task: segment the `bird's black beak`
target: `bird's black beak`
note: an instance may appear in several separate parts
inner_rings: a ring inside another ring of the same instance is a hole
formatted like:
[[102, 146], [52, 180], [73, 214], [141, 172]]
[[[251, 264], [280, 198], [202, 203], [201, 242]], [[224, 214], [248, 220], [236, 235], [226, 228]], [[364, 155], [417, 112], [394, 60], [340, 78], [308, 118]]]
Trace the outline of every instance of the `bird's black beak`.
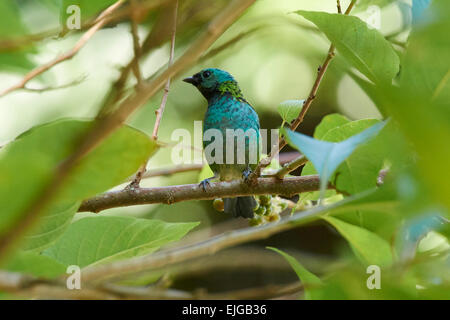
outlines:
[[198, 84], [198, 81], [193, 77], [189, 77], [182, 80], [183, 81], [189, 83], [195, 86], [199, 85]]

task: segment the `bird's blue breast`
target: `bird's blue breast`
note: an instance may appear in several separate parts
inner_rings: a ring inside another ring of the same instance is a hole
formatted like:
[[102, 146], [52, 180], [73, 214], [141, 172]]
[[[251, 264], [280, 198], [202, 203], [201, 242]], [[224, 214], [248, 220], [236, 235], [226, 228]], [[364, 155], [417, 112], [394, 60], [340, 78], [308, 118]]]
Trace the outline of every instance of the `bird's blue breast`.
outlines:
[[[245, 133], [249, 129], [253, 129], [256, 135], [256, 142], [259, 147], [259, 130], [260, 128], [258, 116], [252, 107], [244, 100], [238, 99], [228, 94], [224, 94], [210, 99], [204, 120], [203, 129], [204, 134], [209, 129], [218, 129], [222, 134], [224, 144], [223, 153], [225, 157], [227, 151], [225, 147], [226, 139], [226, 129], [242, 129]], [[240, 174], [242, 174], [242, 172], [247, 165], [230, 164], [224, 165], [217, 165], [208, 161], [212, 170], [216, 172], [224, 171], [235, 171]], [[214, 141], [204, 141], [204, 148]], [[246, 140], [246, 155], [248, 158], [248, 140]], [[258, 151], [257, 160], [259, 159], [259, 149]], [[253, 168], [253, 164], [249, 165]], [[223, 172], [221, 176], [222, 179]]]

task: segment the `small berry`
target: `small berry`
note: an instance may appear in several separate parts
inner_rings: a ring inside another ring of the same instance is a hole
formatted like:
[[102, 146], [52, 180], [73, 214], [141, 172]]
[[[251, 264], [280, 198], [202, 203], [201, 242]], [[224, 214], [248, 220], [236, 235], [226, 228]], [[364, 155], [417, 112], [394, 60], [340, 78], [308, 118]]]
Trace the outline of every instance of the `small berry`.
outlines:
[[280, 220], [280, 215], [276, 213], [277, 214], [273, 214], [266, 216], [265, 215], [265, 220], [268, 222], [276, 222]]
[[249, 226], [258, 226], [264, 223], [264, 220], [260, 217], [256, 217], [249, 220]]
[[260, 197], [260, 201], [261, 205], [265, 205], [270, 204], [271, 198], [272, 198], [271, 195], [261, 195]]
[[266, 207], [262, 206], [260, 206], [256, 211], [255, 209], [255, 214], [258, 215], [264, 215], [266, 212]]
[[224, 203], [223, 199], [219, 198], [215, 199], [214, 198], [213, 205], [214, 209], [218, 211], [219, 212], [223, 212], [224, 210]]

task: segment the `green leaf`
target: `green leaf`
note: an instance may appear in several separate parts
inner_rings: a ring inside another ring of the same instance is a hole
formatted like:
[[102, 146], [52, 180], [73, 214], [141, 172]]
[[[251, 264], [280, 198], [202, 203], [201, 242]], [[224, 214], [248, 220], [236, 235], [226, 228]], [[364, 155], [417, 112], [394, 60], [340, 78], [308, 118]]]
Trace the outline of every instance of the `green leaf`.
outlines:
[[55, 260], [50, 257], [42, 255], [32, 252], [25, 252], [19, 251], [11, 258], [8, 261], [4, 267], [4, 269], [13, 272], [17, 272], [29, 274], [37, 277], [48, 278], [54, 278], [66, 272], [66, 267], [62, 264]]
[[70, 225], [68, 229], [53, 246], [44, 251], [45, 254], [53, 258], [66, 265], [76, 265], [83, 267], [93, 264], [97, 264], [136, 256], [150, 253], [156, 250], [163, 245], [180, 239], [189, 231], [198, 225], [198, 223], [168, 223], [157, 220], [140, 219], [129, 217], [103, 216], [82, 218]]
[[[93, 125], [92, 121], [66, 120], [57, 121], [36, 127], [19, 136], [17, 139], [0, 150], [0, 208], [2, 208], [2, 219], [0, 219], [0, 233], [5, 232], [28, 207], [32, 201], [36, 201], [42, 190], [49, 182], [54, 173], [55, 168], [73, 152], [79, 141]], [[115, 132], [81, 160], [79, 164], [68, 177], [60, 192], [58, 199], [47, 214], [54, 214], [55, 207], [73, 204], [86, 198], [107, 190], [121, 183], [139, 168], [157, 148], [155, 143], [143, 133], [130, 127], [125, 126]], [[41, 230], [54, 228], [54, 226], [41, 226]], [[60, 219], [60, 223], [64, 224], [65, 219]], [[47, 223], [53, 224], [52, 218]]]
[[[314, 138], [321, 140], [326, 133], [330, 130], [350, 122], [348, 118], [342, 115], [336, 113], [324, 116], [321, 121], [315, 129], [314, 134]], [[306, 192], [300, 194], [300, 201], [311, 200], [315, 200], [319, 199], [320, 192]], [[317, 172], [311, 162], [307, 162], [302, 170], [301, 176], [317, 174]], [[326, 198], [334, 195], [337, 193], [333, 190], [327, 190], [324, 196]]]
[[322, 286], [322, 281], [315, 275], [309, 271], [298, 262], [295, 258], [280, 250], [272, 247], [268, 247], [266, 248], [276, 252], [285, 258], [294, 270], [304, 286], [305, 296], [305, 300], [310, 300], [315, 299], [315, 293], [318, 287]]
[[206, 179], [213, 177], [214, 175], [213, 171], [210, 169], [209, 165], [204, 165], [202, 169], [199, 174], [198, 181], [199, 182], [200, 182]]
[[48, 247], [61, 236], [70, 224], [82, 201], [75, 201], [77, 202], [65, 203], [57, 203], [53, 208], [49, 209], [32, 233], [26, 236], [24, 245], [22, 247], [23, 250], [31, 250], [39, 252]]
[[393, 88], [390, 92], [386, 90], [391, 95], [386, 99], [389, 112], [398, 124], [403, 133], [418, 155], [415, 165], [424, 189], [430, 192], [430, 196], [442, 206], [446, 207], [448, 213], [450, 208], [450, 171], [448, 167], [450, 159], [450, 99], [450, 39], [447, 34], [450, 29], [450, 21], [447, 16], [450, 11], [450, 1], [432, 1], [429, 11], [431, 19], [427, 19], [425, 24], [418, 24], [412, 31], [402, 67], [402, 73], [400, 81], [400, 88]]
[[[0, 37], [1, 41], [10, 39], [21, 38], [29, 32], [22, 22], [17, 2], [13, 0], [0, 0]], [[13, 52], [0, 52], [0, 69], [17, 70], [28, 70], [34, 67], [36, 65], [29, 59], [28, 54], [33, 53], [35, 49], [29, 48], [25, 49], [21, 48]]]
[[399, 58], [389, 42], [383, 36], [380, 32], [374, 29], [370, 29], [367, 24], [357, 17], [340, 14], [332, 14], [321, 12], [297, 11], [297, 13], [315, 24], [328, 38], [335, 46], [340, 54], [351, 64], [355, 67], [362, 73], [375, 83], [390, 83], [399, 70]]
[[287, 140], [290, 145], [303, 153], [312, 163], [320, 176], [321, 182], [321, 191], [324, 191], [328, 181], [340, 164], [346, 160], [353, 152], [356, 148], [366, 142], [377, 134], [384, 127], [385, 123], [383, 122], [379, 122], [367, 129], [340, 142], [336, 143], [321, 141], [299, 133], [284, 129], [282, 131]]
[[[375, 138], [361, 146], [356, 150], [340, 165], [336, 171], [334, 181], [336, 186], [339, 191], [344, 191], [350, 194], [354, 194], [376, 186], [379, 173], [382, 168], [384, 161], [383, 143], [385, 143], [384, 136], [381, 134]], [[325, 141], [334, 142], [340, 142], [364, 131], [380, 122], [373, 119], [365, 119], [350, 122], [336, 128], [330, 130], [321, 138]]]
[[336, 218], [328, 216], [321, 217], [335, 227], [340, 234], [348, 241], [354, 253], [362, 263], [371, 265], [374, 264], [380, 266], [389, 266], [392, 262], [392, 257], [391, 248], [388, 242], [380, 237], [376, 234], [365, 229], [342, 221]]
[[280, 115], [282, 118], [286, 123], [290, 123], [296, 119], [299, 115], [303, 107], [304, 101], [306, 100], [288, 100], [283, 102], [278, 105], [277, 110]]
[[336, 114], [330, 114], [325, 116], [317, 126], [315, 129], [314, 134], [314, 138], [319, 139], [317, 140], [322, 140], [326, 133], [335, 128], [350, 122], [350, 120], [346, 117], [342, 115], [338, 114], [334, 113]]

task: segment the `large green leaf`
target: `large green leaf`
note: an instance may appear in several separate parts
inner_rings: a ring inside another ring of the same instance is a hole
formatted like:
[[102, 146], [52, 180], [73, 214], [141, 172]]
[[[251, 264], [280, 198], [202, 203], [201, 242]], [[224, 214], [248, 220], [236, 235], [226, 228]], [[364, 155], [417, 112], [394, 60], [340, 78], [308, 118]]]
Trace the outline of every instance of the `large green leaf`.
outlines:
[[25, 242], [21, 249], [27, 250], [31, 250], [39, 252], [52, 244], [57, 239], [61, 236], [70, 224], [82, 201], [75, 201], [77, 202], [63, 203], [58, 203], [52, 208], [48, 210], [46, 215], [42, 219], [33, 232], [25, 237]]
[[[322, 140], [323, 136], [330, 130], [350, 122], [348, 118], [342, 115], [338, 114], [329, 114], [324, 117], [315, 129], [314, 134], [314, 139]], [[300, 201], [311, 200], [318, 200], [320, 193], [318, 192], [309, 192], [300, 194]], [[302, 170], [302, 176], [309, 175], [317, 174], [317, 172], [314, 168], [314, 166], [311, 162], [307, 162]], [[325, 197], [329, 197], [337, 193], [333, 190], [328, 190], [325, 195]]]
[[315, 299], [315, 293], [320, 286], [322, 286], [322, 282], [319, 277], [318, 277], [312, 273], [299, 263], [295, 258], [284, 252], [278, 249], [271, 247], [267, 247], [267, 248], [276, 252], [283, 256], [291, 266], [296, 273], [299, 278], [304, 286], [305, 298], [306, 300], [310, 300]]
[[447, 34], [450, 29], [450, 21], [447, 16], [450, 11], [450, 1], [434, 0], [430, 6], [431, 13], [427, 23], [418, 24], [410, 35], [409, 42], [402, 67], [402, 74], [400, 82], [400, 89], [393, 89], [387, 101], [388, 108], [406, 137], [412, 144], [418, 154], [416, 162], [425, 190], [429, 190], [431, 197], [450, 210], [450, 171], [448, 167], [450, 159], [450, 97], [450, 39]]
[[338, 231], [349, 243], [354, 253], [363, 263], [371, 265], [374, 264], [380, 266], [389, 266], [392, 262], [392, 257], [391, 248], [388, 242], [380, 237], [376, 234], [363, 228], [350, 224], [336, 218], [328, 216], [322, 218], [335, 227]]
[[[36, 127], [19, 136], [16, 140], [0, 150], [0, 208], [2, 208], [0, 223], [0, 233], [4, 232], [16, 219], [20, 219], [20, 213], [27, 209], [32, 201], [36, 201], [42, 190], [49, 182], [54, 172], [55, 168], [73, 152], [79, 141], [94, 122], [75, 120], [60, 120]], [[156, 144], [143, 133], [130, 127], [122, 127], [105, 140], [95, 149], [82, 159], [78, 166], [74, 169], [63, 186], [56, 202], [47, 214], [53, 215], [55, 206], [70, 206], [77, 202], [118, 185], [135, 172], [140, 166], [156, 149]], [[41, 226], [39, 230], [50, 229], [56, 227], [52, 218], [46, 221], [54, 226]], [[66, 219], [59, 219], [62, 215], [54, 218], [64, 225]]]
[[25, 252], [19, 251], [10, 259], [4, 267], [4, 269], [9, 271], [29, 274], [37, 277], [48, 278], [53, 278], [58, 276], [66, 272], [66, 267], [54, 259], [50, 257], [42, 255], [32, 252]]
[[[338, 168], [335, 174], [336, 178], [334, 181], [338, 190], [352, 194], [363, 191], [376, 186], [378, 176], [384, 160], [384, 154], [380, 145], [383, 142], [380, 136], [355, 150]], [[316, 129], [314, 136], [317, 139], [332, 142], [339, 142], [349, 138], [359, 133], [373, 125], [380, 122], [378, 120], [370, 119], [359, 120], [350, 122], [341, 116], [337, 115], [329, 115], [322, 121]], [[312, 164], [306, 165], [301, 175], [316, 174]]]
[[96, 263], [104, 263], [110, 261], [146, 254], [155, 251], [160, 247], [170, 242], [178, 240], [199, 223], [169, 223], [157, 220], [140, 219], [129, 217], [101, 216], [95, 217], [87, 217], [79, 220], [70, 225], [68, 229], [53, 246], [44, 251], [45, 254], [53, 258], [66, 265], [76, 265], [83, 267]]
[[317, 126], [315, 129], [314, 134], [314, 138], [319, 140], [323, 140], [323, 137], [331, 130], [335, 128], [350, 122], [350, 120], [346, 117], [340, 114], [330, 114], [325, 116]]
[[357, 147], [365, 143], [371, 138], [375, 136], [384, 126], [385, 122], [378, 122], [367, 129], [340, 142], [329, 142], [318, 140], [302, 134], [288, 130], [281, 130], [287, 139], [288, 143], [295, 148], [303, 153], [312, 163], [320, 176], [321, 182], [321, 192], [323, 192], [330, 178], [341, 163], [343, 163], [353, 152]]
[[[13, 0], [2, 0], [0, 3], [0, 41], [3, 41], [18, 38], [22, 38], [29, 32], [22, 22], [18, 6], [17, 1]], [[20, 49], [14, 52], [0, 52], [0, 69], [8, 69], [12, 70], [17, 69], [23, 69], [27, 70], [34, 67], [34, 63], [29, 59], [28, 54], [34, 52], [34, 50], [30, 48], [25, 49]]]
[[379, 31], [369, 28], [367, 24], [357, 17], [339, 14], [332, 14], [321, 12], [297, 11], [297, 13], [315, 24], [329, 39], [335, 46], [339, 52], [345, 59], [371, 80], [376, 83], [390, 83], [399, 70], [399, 58], [389, 42], [383, 36]]

